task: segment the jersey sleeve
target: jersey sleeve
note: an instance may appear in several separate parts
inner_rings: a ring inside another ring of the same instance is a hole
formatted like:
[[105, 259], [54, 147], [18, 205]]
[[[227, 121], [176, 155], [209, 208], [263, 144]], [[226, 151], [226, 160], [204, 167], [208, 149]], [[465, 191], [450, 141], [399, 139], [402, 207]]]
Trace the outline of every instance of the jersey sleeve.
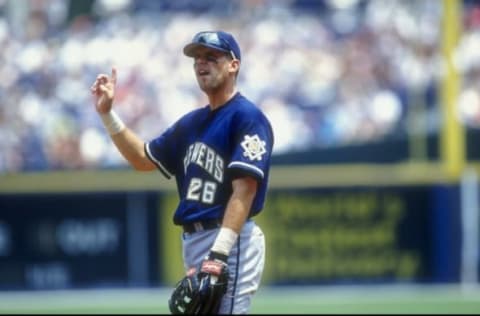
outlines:
[[257, 118], [248, 118], [240, 121], [235, 137], [234, 149], [231, 161], [227, 167], [233, 174], [244, 174], [252, 176], [261, 181], [265, 178], [269, 168], [271, 155], [273, 146], [273, 134], [269, 121], [263, 116], [257, 116]]
[[157, 167], [162, 174], [169, 180], [175, 173], [175, 163], [173, 158], [176, 148], [176, 141], [175, 143], [176, 135], [176, 126], [174, 125], [166, 130], [163, 134], [156, 138], [150, 141], [145, 143], [144, 148], [147, 156]]

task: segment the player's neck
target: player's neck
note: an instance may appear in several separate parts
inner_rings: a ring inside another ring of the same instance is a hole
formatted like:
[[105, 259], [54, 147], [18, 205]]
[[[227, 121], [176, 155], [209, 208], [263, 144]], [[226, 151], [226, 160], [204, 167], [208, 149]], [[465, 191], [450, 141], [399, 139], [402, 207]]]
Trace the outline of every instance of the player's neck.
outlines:
[[208, 94], [209, 104], [211, 110], [214, 110], [224, 105], [225, 104], [236, 94], [237, 90], [233, 87], [230, 89], [226, 89], [215, 92], [210, 93]]

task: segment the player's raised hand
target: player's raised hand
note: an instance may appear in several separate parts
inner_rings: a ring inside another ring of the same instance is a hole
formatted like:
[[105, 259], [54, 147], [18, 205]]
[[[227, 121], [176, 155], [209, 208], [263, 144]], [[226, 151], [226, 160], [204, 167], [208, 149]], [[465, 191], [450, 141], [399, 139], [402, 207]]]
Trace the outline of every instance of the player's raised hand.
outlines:
[[99, 74], [90, 89], [92, 94], [95, 98], [95, 104], [97, 112], [101, 114], [107, 113], [111, 110], [115, 94], [115, 89], [117, 78], [117, 73], [116, 68], [112, 68], [111, 78], [104, 74]]

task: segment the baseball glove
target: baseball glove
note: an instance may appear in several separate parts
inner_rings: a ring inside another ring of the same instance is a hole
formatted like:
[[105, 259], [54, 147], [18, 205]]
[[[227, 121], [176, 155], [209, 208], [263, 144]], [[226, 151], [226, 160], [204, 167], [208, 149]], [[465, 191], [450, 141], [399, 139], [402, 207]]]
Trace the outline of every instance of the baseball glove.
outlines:
[[177, 283], [169, 301], [169, 308], [172, 314], [192, 314], [196, 315], [217, 314], [219, 309], [222, 298], [226, 292], [228, 281], [228, 267], [222, 255], [218, 256], [210, 254], [208, 258], [202, 262], [200, 270], [197, 274], [197, 269], [191, 269], [184, 278]]

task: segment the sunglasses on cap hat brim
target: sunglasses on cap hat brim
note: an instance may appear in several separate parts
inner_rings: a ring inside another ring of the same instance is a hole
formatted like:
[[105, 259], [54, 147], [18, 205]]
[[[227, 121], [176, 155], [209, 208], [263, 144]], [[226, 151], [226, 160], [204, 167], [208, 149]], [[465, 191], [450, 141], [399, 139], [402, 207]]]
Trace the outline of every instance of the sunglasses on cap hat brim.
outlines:
[[191, 57], [195, 57], [195, 51], [200, 47], [205, 47], [217, 50], [229, 54], [234, 59], [238, 59], [228, 43], [224, 39], [220, 38], [215, 32], [200, 32], [193, 38], [192, 42], [186, 45], [183, 50], [185, 55]]

